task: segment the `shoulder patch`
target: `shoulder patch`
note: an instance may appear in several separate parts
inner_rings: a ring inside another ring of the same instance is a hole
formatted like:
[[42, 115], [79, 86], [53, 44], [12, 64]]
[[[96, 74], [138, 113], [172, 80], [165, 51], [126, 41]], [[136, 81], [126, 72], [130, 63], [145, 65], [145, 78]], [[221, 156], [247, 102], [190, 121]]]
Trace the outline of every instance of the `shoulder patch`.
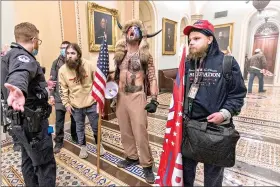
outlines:
[[30, 62], [30, 58], [25, 55], [21, 55], [17, 57], [19, 61], [27, 63], [28, 62]]

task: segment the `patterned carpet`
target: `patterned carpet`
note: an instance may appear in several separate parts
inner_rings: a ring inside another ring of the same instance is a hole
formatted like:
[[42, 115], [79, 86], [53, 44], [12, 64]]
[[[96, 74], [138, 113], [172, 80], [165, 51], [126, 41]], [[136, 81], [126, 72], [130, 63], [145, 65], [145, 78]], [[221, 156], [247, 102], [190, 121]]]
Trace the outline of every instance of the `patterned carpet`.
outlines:
[[[246, 138], [241, 138], [237, 146], [237, 160], [245, 163], [273, 170], [280, 174], [280, 145], [272, 144]], [[253, 185], [262, 186], [268, 186], [275, 185], [279, 187], [280, 183], [273, 181], [268, 180], [257, 175], [249, 174], [241, 169], [235, 168], [227, 168], [225, 173], [224, 186], [240, 185], [249, 186]], [[106, 145], [111, 147], [115, 149], [124, 150], [120, 141], [120, 135], [119, 131], [116, 131], [106, 127], [102, 127], [102, 138]], [[152, 142], [150, 144], [156, 168], [158, 168], [160, 157], [162, 150], [162, 145]], [[196, 182], [198, 184], [203, 185], [203, 164], [199, 164], [197, 169]], [[86, 128], [86, 133], [90, 136], [92, 136], [92, 133], [88, 124]], [[132, 169], [131, 173], [138, 175], [134, 173]]]
[[[63, 148], [60, 153], [56, 155], [57, 171], [56, 186], [118, 186], [127, 186], [127, 185], [114, 177], [101, 170], [99, 176], [97, 173], [97, 168], [93, 165], [84, 160], [80, 159], [79, 157], [67, 150]], [[4, 185], [9, 186], [25, 186], [23, 178], [21, 171], [21, 152], [14, 152], [11, 145], [2, 147], [1, 164], [2, 181]], [[5, 144], [2, 142], [2, 146]]]

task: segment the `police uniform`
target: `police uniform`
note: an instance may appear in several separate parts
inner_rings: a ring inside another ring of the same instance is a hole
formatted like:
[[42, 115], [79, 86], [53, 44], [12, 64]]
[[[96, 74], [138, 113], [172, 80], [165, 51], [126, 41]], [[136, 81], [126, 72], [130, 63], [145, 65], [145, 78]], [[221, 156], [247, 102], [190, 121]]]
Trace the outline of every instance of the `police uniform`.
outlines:
[[[35, 57], [20, 45], [16, 43], [11, 43], [11, 50], [2, 59], [2, 64], [1, 71], [2, 77], [1, 88], [4, 93], [4, 97], [7, 101], [7, 89], [2, 85], [6, 82], [19, 88], [24, 94], [26, 101], [24, 106], [25, 108], [24, 112], [20, 116], [20, 125], [16, 128], [12, 128], [13, 135], [15, 134], [22, 146], [22, 172], [26, 186], [55, 186], [56, 176], [56, 165], [53, 152], [53, 145], [51, 135], [48, 134], [48, 118], [51, 112], [51, 108], [48, 103], [48, 93], [46, 89], [47, 85], [42, 69]], [[40, 118], [35, 118], [40, 120], [38, 124], [39, 130], [35, 132], [30, 130], [30, 126], [32, 117], [26, 111], [35, 111], [40, 108], [41, 113], [39, 113]]]

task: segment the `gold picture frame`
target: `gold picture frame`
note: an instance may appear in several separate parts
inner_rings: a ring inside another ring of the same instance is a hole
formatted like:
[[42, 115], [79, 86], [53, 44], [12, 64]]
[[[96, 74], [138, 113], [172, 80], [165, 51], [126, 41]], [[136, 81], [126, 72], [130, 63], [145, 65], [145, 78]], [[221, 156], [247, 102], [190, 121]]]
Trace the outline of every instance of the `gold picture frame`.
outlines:
[[163, 30], [162, 39], [162, 54], [165, 55], [175, 55], [176, 53], [177, 34], [177, 22], [166, 18], [162, 18], [162, 26]]
[[116, 18], [118, 14], [118, 12], [116, 9], [112, 9], [104, 7], [92, 2], [88, 2], [87, 4], [88, 16], [88, 24], [89, 46], [89, 51], [92, 52], [100, 51], [100, 46], [102, 42], [104, 34], [104, 30], [107, 34], [108, 51], [115, 51], [116, 37]]
[[228, 24], [224, 24], [216, 25], [214, 26], [215, 32], [214, 34], [217, 41], [219, 45], [220, 50], [225, 53], [227, 52], [227, 50], [228, 46], [230, 50], [232, 53], [232, 47], [233, 35], [233, 31], [234, 23], [226, 23]]

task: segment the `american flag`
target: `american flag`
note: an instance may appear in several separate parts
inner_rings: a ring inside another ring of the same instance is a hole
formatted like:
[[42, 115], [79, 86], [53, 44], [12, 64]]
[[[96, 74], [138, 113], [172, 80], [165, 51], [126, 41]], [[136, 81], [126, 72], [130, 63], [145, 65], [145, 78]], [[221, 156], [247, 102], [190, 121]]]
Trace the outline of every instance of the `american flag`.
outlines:
[[107, 77], [109, 73], [109, 60], [108, 47], [106, 39], [104, 39], [100, 47], [100, 50], [98, 59], [97, 64], [97, 68], [95, 72], [95, 75], [93, 83], [92, 91], [92, 95], [97, 102], [97, 111], [102, 113], [103, 109], [104, 109], [105, 97], [105, 90]]
[[184, 91], [184, 84], [185, 66], [186, 48], [184, 47], [178, 72], [176, 77], [176, 81], [174, 83], [173, 93], [171, 101], [170, 106], [164, 139], [163, 148], [163, 152], [162, 152], [159, 166], [158, 173], [156, 177], [156, 186], [183, 186], [183, 175], [181, 147], [182, 137], [183, 113]]

